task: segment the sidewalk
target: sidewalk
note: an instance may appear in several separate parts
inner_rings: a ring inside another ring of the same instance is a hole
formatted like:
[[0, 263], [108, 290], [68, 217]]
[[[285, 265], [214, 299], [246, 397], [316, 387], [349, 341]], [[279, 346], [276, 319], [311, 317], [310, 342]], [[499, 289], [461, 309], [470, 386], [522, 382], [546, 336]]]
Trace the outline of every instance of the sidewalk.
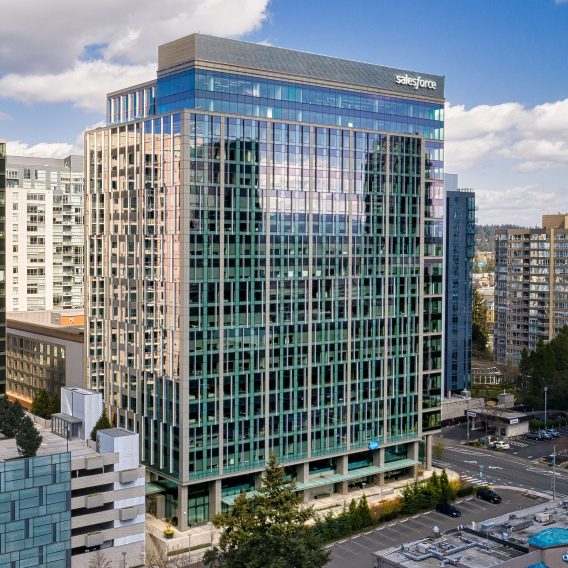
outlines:
[[[167, 554], [183, 551], [187, 552], [189, 545], [193, 551], [198, 550], [202, 552], [207, 548], [218, 543], [220, 532], [210, 523], [193, 527], [186, 531], [182, 532], [173, 527], [174, 535], [172, 539], [165, 539], [163, 533], [166, 527], [166, 523], [148, 514], [146, 514], [146, 532], [154, 537], [153, 541]], [[393, 499], [402, 495], [402, 490], [413, 480], [408, 478], [385, 484], [382, 488], [376, 485], [369, 485], [364, 488], [351, 491], [347, 495], [336, 494], [307, 502], [306, 506], [313, 506], [317, 515], [324, 515], [328, 513], [339, 514], [343, 508], [348, 506], [352, 499], [358, 501], [365, 495], [370, 506], [379, 502]], [[423, 480], [431, 476], [434, 470], [438, 474], [442, 473], [442, 468], [433, 468], [429, 471], [425, 471], [418, 479]], [[449, 480], [459, 479], [459, 475], [452, 471], [446, 470]]]

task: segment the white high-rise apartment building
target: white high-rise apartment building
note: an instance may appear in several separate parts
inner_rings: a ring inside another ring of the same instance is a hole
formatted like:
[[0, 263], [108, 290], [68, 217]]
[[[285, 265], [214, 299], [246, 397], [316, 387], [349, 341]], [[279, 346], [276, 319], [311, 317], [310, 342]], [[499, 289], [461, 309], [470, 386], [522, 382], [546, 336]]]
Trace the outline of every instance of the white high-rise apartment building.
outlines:
[[6, 311], [74, 309], [83, 307], [83, 256], [84, 242], [83, 199], [84, 181], [82, 156], [72, 155], [62, 159], [8, 156], [6, 170]]

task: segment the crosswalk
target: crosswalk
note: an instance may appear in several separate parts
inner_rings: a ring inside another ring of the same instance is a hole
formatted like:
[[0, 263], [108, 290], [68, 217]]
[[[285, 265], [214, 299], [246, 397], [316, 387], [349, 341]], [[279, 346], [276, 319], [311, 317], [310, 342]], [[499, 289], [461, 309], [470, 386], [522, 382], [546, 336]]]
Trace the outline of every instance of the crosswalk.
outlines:
[[467, 476], [461, 476], [461, 478], [465, 480], [471, 485], [485, 485], [489, 482], [487, 480], [483, 480], [478, 478], [479, 477]]
[[487, 455], [486, 453], [474, 450], [470, 448], [466, 447], [460, 447], [446, 447], [445, 450], [465, 455], [472, 456], [483, 456]]

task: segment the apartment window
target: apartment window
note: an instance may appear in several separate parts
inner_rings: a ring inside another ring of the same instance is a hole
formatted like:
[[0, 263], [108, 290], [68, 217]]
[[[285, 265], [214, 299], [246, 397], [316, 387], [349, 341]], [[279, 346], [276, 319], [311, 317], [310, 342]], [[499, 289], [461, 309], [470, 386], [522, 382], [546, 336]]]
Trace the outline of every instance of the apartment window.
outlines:
[[13, 252], [16, 253], [18, 252], [18, 245], [13, 245]]
[[18, 203], [13, 203], [13, 211], [18, 211]]
[[24, 180], [31, 180], [31, 169], [27, 168], [24, 168], [23, 172], [23, 176]]

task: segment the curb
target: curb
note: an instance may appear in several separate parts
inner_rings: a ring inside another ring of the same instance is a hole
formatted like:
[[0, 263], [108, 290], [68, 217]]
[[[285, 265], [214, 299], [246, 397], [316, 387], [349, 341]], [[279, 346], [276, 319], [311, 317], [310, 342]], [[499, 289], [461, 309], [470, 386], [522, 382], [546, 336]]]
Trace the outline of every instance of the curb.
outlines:
[[494, 489], [507, 490], [511, 490], [516, 491], [521, 493], [525, 493], [533, 495], [552, 501], [552, 497], [549, 494], [520, 487], [516, 487], [505, 485], [498, 485], [488, 484]]

